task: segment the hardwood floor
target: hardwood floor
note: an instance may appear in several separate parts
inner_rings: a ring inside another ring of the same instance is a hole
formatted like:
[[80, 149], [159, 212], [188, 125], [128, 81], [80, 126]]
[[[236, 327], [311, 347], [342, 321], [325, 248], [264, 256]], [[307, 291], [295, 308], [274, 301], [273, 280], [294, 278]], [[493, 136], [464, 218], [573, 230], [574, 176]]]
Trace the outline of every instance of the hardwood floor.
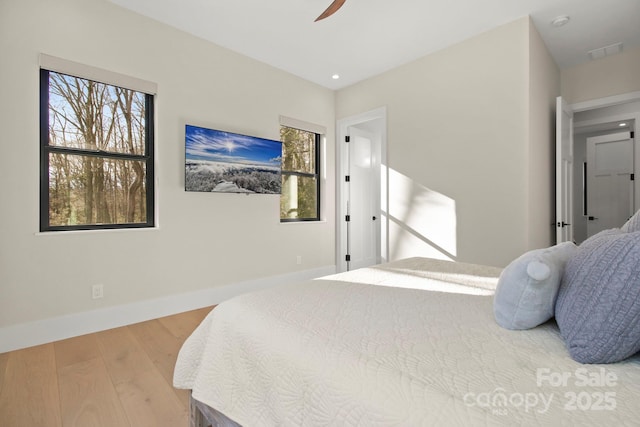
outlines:
[[188, 426], [188, 391], [173, 388], [172, 381], [174, 364], [181, 345], [213, 307], [201, 309], [110, 330], [16, 351], [0, 354], [0, 426], [5, 427], [93, 427], [109, 427], [132, 426], [166, 427]]

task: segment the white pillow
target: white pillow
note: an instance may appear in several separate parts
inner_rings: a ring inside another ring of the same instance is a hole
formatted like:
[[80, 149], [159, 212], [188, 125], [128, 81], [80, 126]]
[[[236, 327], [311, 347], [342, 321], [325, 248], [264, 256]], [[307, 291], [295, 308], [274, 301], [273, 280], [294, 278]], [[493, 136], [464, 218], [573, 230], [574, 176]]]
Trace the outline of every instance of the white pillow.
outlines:
[[566, 263], [576, 253], [577, 247], [573, 242], [566, 242], [547, 248], [534, 250], [524, 254], [510, 263], [502, 272], [499, 279], [494, 299], [494, 313], [497, 323], [504, 328], [513, 330], [530, 329], [545, 322], [554, 316], [554, 309], [559, 287]]
[[627, 232], [635, 232], [640, 231], [640, 210], [638, 210], [621, 228], [622, 231]]

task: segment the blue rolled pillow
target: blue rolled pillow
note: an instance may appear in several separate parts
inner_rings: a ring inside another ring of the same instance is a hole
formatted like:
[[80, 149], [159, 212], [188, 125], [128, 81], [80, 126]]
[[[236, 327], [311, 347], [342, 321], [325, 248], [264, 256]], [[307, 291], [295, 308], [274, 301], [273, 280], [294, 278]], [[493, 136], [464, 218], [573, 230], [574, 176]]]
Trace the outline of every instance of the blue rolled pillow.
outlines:
[[629, 232], [613, 229], [599, 233], [581, 244], [576, 254], [567, 264], [561, 283], [555, 308], [555, 316], [562, 336], [566, 343], [570, 356], [578, 362], [591, 364], [612, 363], [620, 361], [640, 351], [640, 231]]

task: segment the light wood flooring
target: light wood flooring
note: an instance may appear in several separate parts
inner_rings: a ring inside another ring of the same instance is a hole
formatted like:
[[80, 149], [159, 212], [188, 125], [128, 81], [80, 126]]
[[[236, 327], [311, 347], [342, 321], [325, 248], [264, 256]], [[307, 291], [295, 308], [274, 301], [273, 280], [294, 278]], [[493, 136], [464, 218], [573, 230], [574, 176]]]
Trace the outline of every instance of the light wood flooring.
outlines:
[[172, 385], [173, 370], [178, 352], [184, 341], [213, 307], [201, 309], [114, 329], [16, 351], [0, 354], [0, 426], [5, 427], [81, 427], [115, 427], [126, 426], [173, 427], [188, 426], [188, 391], [175, 389]]

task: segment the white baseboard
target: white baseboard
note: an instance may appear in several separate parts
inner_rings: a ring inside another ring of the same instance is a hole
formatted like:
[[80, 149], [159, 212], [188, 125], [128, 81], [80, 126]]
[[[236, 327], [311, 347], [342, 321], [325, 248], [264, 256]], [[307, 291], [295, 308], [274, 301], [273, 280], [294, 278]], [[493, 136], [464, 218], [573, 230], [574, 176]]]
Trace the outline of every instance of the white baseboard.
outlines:
[[252, 291], [265, 289], [276, 285], [311, 279], [335, 273], [335, 265], [281, 275], [258, 279], [182, 294], [175, 295], [89, 311], [77, 313], [0, 328], [0, 353], [11, 351], [123, 326], [213, 305], [238, 295]]

